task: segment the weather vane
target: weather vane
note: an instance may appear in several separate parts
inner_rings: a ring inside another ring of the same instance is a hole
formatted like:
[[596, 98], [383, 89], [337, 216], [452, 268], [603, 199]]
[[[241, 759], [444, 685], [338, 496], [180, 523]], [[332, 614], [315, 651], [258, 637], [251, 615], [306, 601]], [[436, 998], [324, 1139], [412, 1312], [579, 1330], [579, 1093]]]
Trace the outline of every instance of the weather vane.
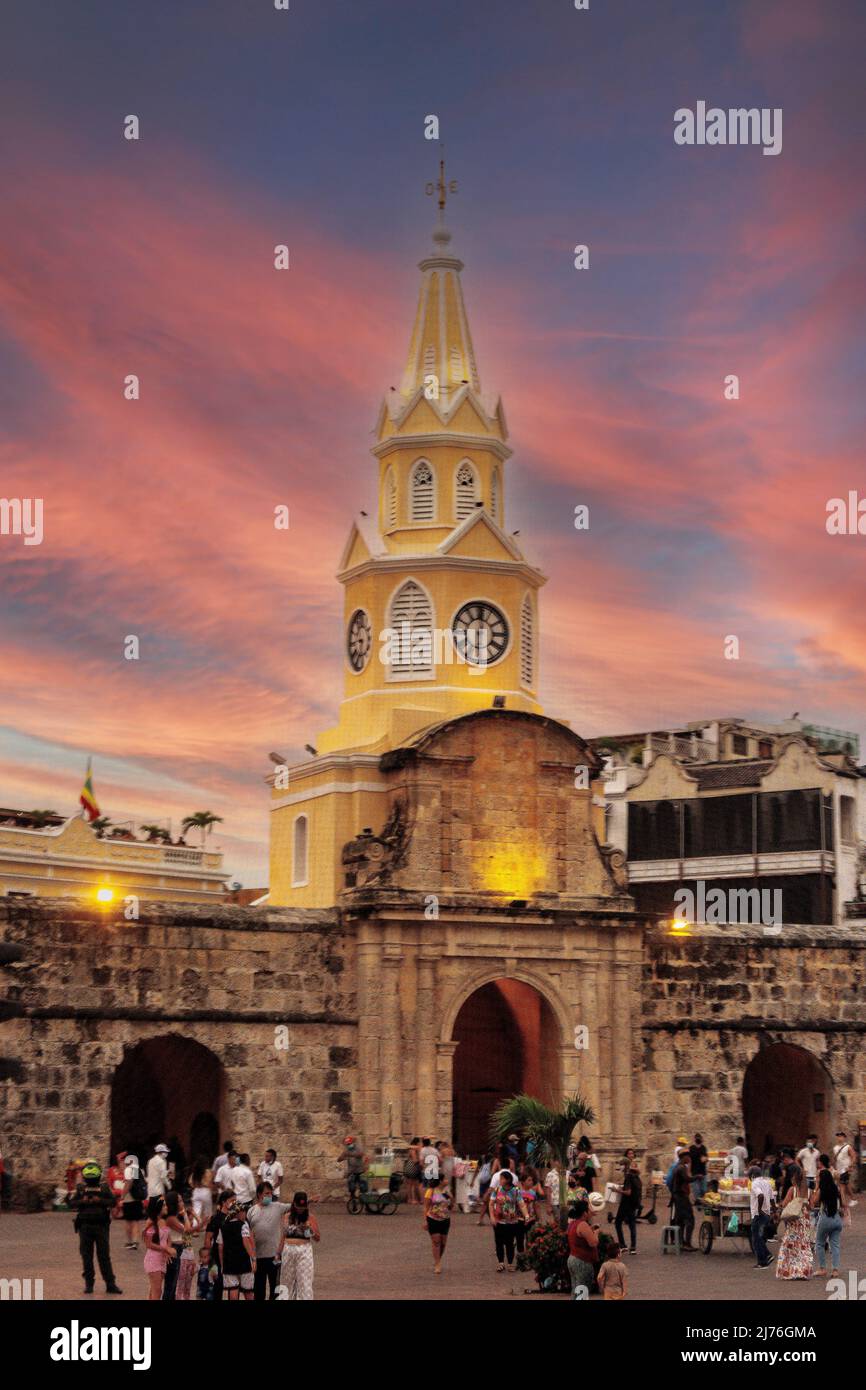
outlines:
[[427, 195], [431, 196], [438, 191], [438, 205], [440, 213], [440, 217], [444, 217], [444, 212], [448, 193], [456, 194], [458, 190], [457, 180], [453, 179], [446, 183], [445, 174], [445, 161], [441, 158], [439, 178], [436, 183], [431, 181], [426, 184], [425, 191]]

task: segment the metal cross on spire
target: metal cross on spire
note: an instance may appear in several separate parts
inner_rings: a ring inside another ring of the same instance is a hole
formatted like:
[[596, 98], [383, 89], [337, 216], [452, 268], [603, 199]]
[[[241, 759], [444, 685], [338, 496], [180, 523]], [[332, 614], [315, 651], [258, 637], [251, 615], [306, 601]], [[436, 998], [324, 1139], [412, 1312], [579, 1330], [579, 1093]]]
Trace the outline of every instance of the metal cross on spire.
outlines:
[[443, 157], [440, 161], [438, 182], [428, 182], [425, 189], [426, 195], [431, 196], [438, 191], [438, 202], [440, 221], [444, 221], [444, 212], [448, 194], [456, 194], [458, 190], [457, 180], [453, 178], [450, 182], [446, 182], [445, 173], [445, 162]]

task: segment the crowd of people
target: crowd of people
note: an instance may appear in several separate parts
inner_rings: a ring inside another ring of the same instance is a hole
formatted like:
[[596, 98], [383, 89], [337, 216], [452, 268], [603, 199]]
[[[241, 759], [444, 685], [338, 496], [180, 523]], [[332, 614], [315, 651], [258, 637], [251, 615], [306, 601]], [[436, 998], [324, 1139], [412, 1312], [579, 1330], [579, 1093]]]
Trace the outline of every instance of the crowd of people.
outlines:
[[[760, 1161], [750, 1157], [743, 1137], [739, 1135], [728, 1156], [730, 1177], [749, 1179], [749, 1230], [756, 1268], [765, 1269], [776, 1262], [776, 1277], [785, 1281], [839, 1275], [842, 1231], [857, 1203], [850, 1195], [851, 1174], [855, 1170], [856, 1154], [845, 1132], [839, 1130], [831, 1154], [821, 1152], [816, 1134], [810, 1134], [798, 1152], [793, 1146], [766, 1153]], [[679, 1227], [681, 1249], [688, 1254], [698, 1248], [693, 1242], [697, 1205], [708, 1191], [708, 1151], [699, 1132], [690, 1145], [681, 1140], [664, 1180], [671, 1194], [671, 1223]], [[769, 1242], [780, 1240], [778, 1256], [769, 1251]]]
[[[431, 1241], [434, 1273], [440, 1275], [454, 1209], [476, 1212], [478, 1226], [488, 1220], [492, 1228], [497, 1272], [515, 1272], [534, 1232], [547, 1225], [560, 1230], [563, 1188], [567, 1205], [568, 1266], [574, 1294], [579, 1288], [584, 1298], [596, 1286], [607, 1300], [626, 1297], [627, 1273], [620, 1255], [637, 1252], [636, 1226], [643, 1200], [642, 1183], [634, 1150], [628, 1149], [619, 1162], [616, 1180], [606, 1186], [617, 1196], [616, 1241], [602, 1242], [594, 1216], [605, 1210], [607, 1198], [599, 1188], [602, 1176], [601, 1162], [585, 1136], [569, 1147], [564, 1186], [558, 1164], [538, 1164], [531, 1142], [523, 1143], [513, 1133], [473, 1166], [447, 1142], [414, 1137], [402, 1169], [408, 1187], [407, 1202], [422, 1206], [422, 1220]], [[347, 1152], [347, 1181], [358, 1182], [358, 1155]], [[623, 1228], [628, 1229], [630, 1243], [626, 1245]], [[469, 1184], [468, 1168], [476, 1169]]]
[[79, 1239], [85, 1294], [94, 1292], [96, 1259], [108, 1294], [120, 1294], [110, 1255], [110, 1233], [113, 1220], [125, 1226], [127, 1251], [136, 1252], [142, 1244], [148, 1300], [188, 1300], [193, 1296], [207, 1300], [313, 1299], [314, 1246], [322, 1236], [306, 1192], [296, 1190], [289, 1201], [282, 1201], [284, 1173], [275, 1150], [269, 1147], [253, 1173], [249, 1153], [238, 1152], [229, 1140], [213, 1163], [200, 1159], [184, 1171], [178, 1167], [167, 1144], [158, 1143], [144, 1166], [136, 1155], [122, 1150], [106, 1173], [94, 1159], [84, 1164], [69, 1200]]
[[[93, 1292], [96, 1261], [109, 1293], [120, 1293], [111, 1260], [109, 1237], [113, 1220], [125, 1228], [127, 1252], [142, 1250], [147, 1297], [152, 1300], [312, 1299], [315, 1247], [322, 1235], [306, 1191], [296, 1191], [283, 1201], [284, 1171], [274, 1148], [268, 1148], [254, 1170], [249, 1154], [226, 1141], [218, 1157], [182, 1166], [167, 1144], [157, 1143], [146, 1163], [122, 1150], [105, 1174], [93, 1159], [79, 1168], [69, 1203], [75, 1214], [86, 1294]], [[607, 1299], [625, 1299], [629, 1285], [625, 1257], [637, 1255], [639, 1220], [655, 1221], [654, 1206], [645, 1208], [640, 1166], [633, 1148], [624, 1151], [605, 1182], [601, 1161], [585, 1135], [569, 1146], [564, 1173], [513, 1133], [475, 1162], [466, 1158], [447, 1141], [413, 1137], [400, 1167], [388, 1179], [389, 1189], [417, 1209], [430, 1241], [435, 1276], [441, 1275], [454, 1211], [473, 1214], [478, 1225], [491, 1224], [496, 1272], [522, 1269], [534, 1234], [550, 1228], [565, 1233], [572, 1295], [580, 1299], [596, 1289]], [[741, 1136], [725, 1154], [726, 1176], [742, 1184], [749, 1209], [748, 1234], [757, 1269], [776, 1264], [776, 1277], [787, 1280], [839, 1274], [842, 1232], [856, 1203], [849, 1191], [857, 1154], [841, 1131], [830, 1153], [822, 1153], [814, 1134], [799, 1149], [787, 1148], [755, 1160]], [[681, 1137], [660, 1191], [667, 1189], [670, 1223], [679, 1227], [679, 1246], [686, 1253], [696, 1250], [694, 1231], [708, 1196], [720, 1183], [709, 1175], [711, 1159], [700, 1132], [688, 1143]], [[342, 1146], [349, 1197], [367, 1193], [371, 1166], [359, 1140], [350, 1134]], [[779, 1241], [777, 1256], [768, 1246]]]

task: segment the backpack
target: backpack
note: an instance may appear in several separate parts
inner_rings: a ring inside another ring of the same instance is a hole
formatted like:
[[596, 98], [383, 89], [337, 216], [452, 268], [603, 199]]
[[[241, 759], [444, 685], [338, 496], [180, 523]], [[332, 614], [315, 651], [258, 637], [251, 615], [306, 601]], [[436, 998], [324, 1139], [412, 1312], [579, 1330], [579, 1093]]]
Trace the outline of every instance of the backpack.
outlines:
[[679, 1165], [679, 1160], [675, 1160], [671, 1165], [664, 1179], [665, 1184], [671, 1194], [673, 1194], [673, 1176], [676, 1169]]
[[129, 1197], [135, 1201], [144, 1201], [147, 1197], [147, 1184], [146, 1180], [142, 1175], [139, 1168], [139, 1176], [132, 1180], [129, 1191]]

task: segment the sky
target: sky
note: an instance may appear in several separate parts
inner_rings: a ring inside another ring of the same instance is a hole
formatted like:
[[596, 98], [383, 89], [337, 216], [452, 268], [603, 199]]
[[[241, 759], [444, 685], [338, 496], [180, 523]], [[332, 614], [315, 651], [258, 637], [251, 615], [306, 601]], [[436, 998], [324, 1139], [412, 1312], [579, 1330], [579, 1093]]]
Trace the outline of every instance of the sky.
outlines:
[[[866, 489], [864, 470], [864, 6], [857, 0], [592, 0], [586, 12], [566, 0], [292, 0], [287, 12], [264, 0], [44, 0], [5, 7], [0, 63], [0, 496], [44, 499], [42, 545], [0, 534], [0, 805], [74, 811], [89, 754], [100, 808], [115, 821], [164, 819], [207, 808], [224, 819], [214, 835], [232, 876], [250, 887], [267, 883], [269, 750], [295, 757], [335, 720], [343, 683], [341, 590], [333, 577], [353, 513], [375, 505], [374, 419], [382, 396], [401, 374], [435, 207], [423, 192], [443, 153], [460, 190], [448, 207], [484, 391], [501, 393], [511, 433], [505, 519], [550, 578], [541, 598], [541, 702], [585, 736], [671, 726], [712, 716], [801, 717], [866, 733], [866, 536], [827, 534], [827, 501]], [[782, 108], [783, 150], [675, 144], [674, 111], [695, 105]], [[290, 270], [274, 271], [273, 247], [290, 246]], [[128, 373], [141, 378], [140, 400], [123, 399]], [[122, 138], [126, 115], [139, 116], [140, 140]], [[289, 531], [274, 530], [274, 506], [290, 508]], [[424, 139], [426, 115], [438, 115], [440, 142]], [[590, 246], [589, 269], [574, 269], [575, 245]], [[140, 660], [123, 659], [126, 636], [139, 637]], [[589, 530], [574, 530], [576, 505], [589, 506]], [[739, 400], [724, 397], [728, 375], [739, 376]], [[724, 658], [729, 635], [739, 638], [739, 660]]]

